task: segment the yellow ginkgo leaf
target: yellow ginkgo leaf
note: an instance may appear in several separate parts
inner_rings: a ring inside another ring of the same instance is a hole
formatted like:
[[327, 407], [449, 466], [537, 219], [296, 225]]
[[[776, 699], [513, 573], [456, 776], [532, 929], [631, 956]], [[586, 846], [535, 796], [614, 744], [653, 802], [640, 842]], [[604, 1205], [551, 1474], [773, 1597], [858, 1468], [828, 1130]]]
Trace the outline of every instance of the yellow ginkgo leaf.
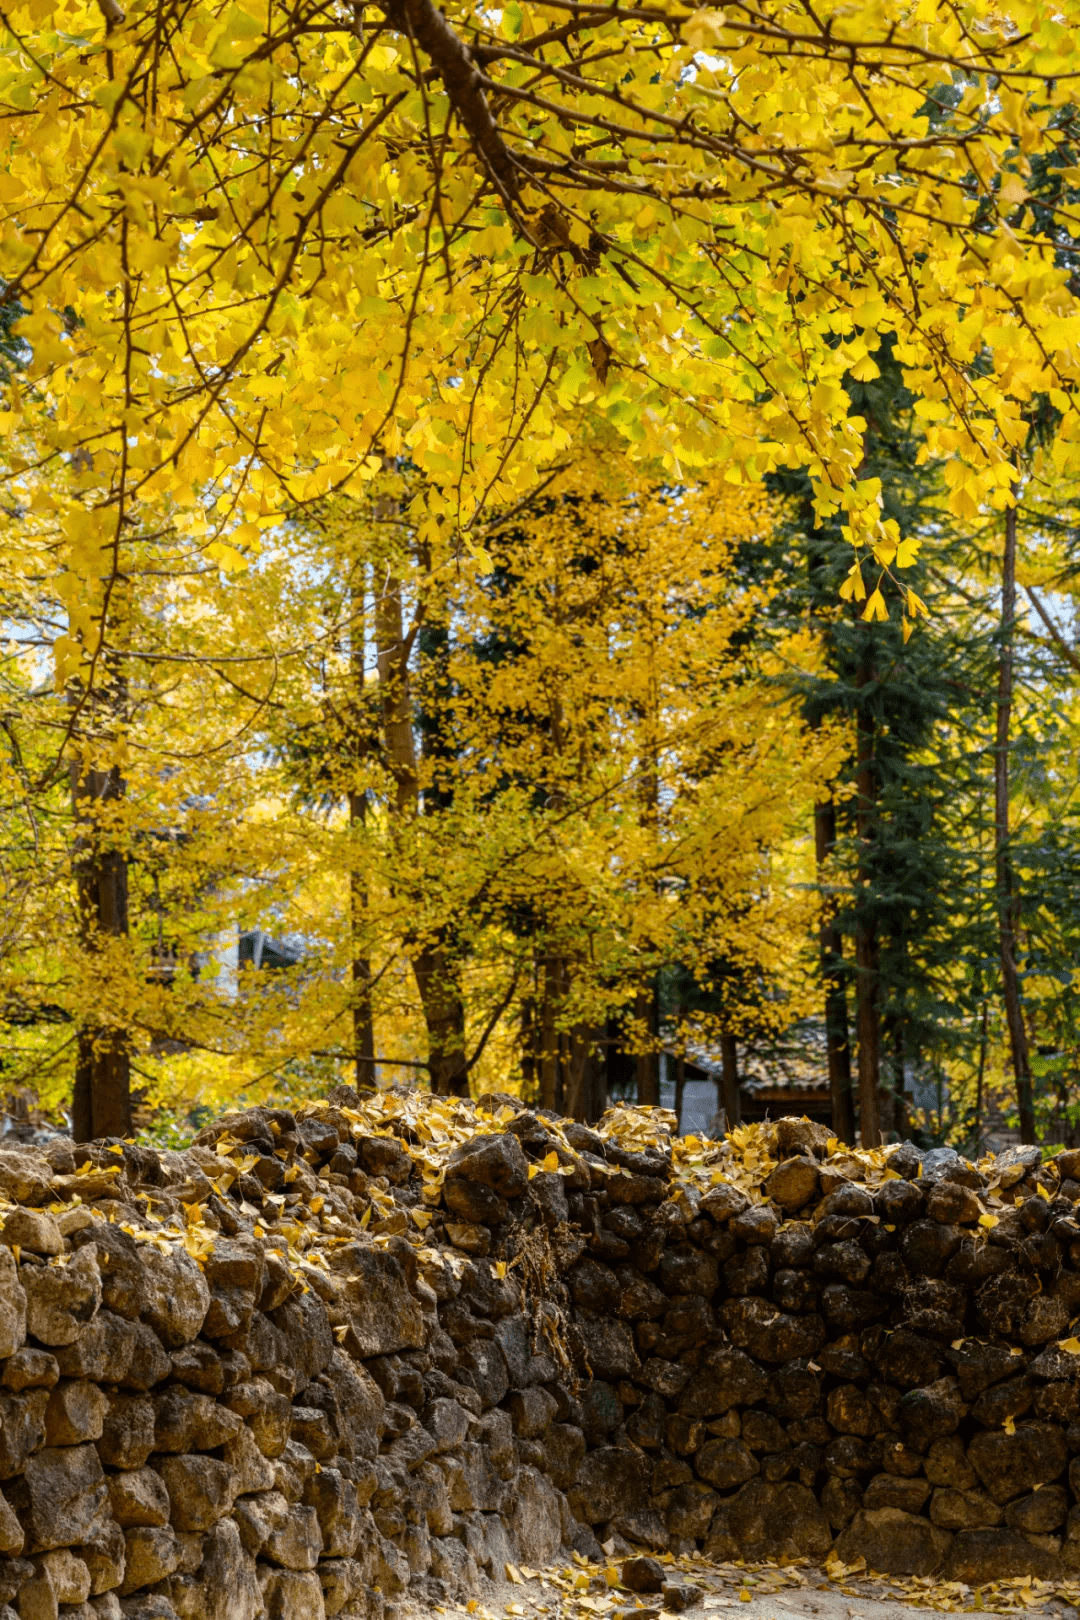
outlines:
[[868, 600], [865, 608], [861, 616], [864, 621], [871, 622], [887, 620], [889, 616], [887, 607], [883, 596], [879, 588], [875, 588]]

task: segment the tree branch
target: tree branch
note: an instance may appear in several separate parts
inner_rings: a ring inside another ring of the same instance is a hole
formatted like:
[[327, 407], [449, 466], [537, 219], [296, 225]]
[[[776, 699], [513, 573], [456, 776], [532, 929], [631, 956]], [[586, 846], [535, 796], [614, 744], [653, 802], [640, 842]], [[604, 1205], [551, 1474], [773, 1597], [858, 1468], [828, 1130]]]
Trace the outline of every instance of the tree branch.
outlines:
[[1030, 601], [1045, 625], [1058, 649], [1072, 667], [1080, 673], [1080, 658], [1068, 644], [1033, 589], [1025, 584], [1024, 589]]
[[431, 0], [383, 0], [383, 9], [392, 27], [412, 38], [428, 55], [437, 69], [453, 107], [469, 135], [473, 145], [504, 201], [512, 208], [520, 193], [521, 175], [519, 163], [500, 134], [482, 87], [480, 72], [469, 50]]

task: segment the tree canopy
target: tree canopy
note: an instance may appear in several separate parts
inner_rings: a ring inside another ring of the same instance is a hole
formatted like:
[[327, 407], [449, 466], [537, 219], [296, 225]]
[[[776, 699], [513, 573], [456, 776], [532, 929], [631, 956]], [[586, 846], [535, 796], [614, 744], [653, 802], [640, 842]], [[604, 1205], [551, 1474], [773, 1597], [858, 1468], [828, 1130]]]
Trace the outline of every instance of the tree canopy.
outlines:
[[3, 174], [0, 268], [27, 360], [5, 415], [8, 506], [32, 511], [34, 529], [70, 579], [68, 603], [84, 623], [58, 650], [62, 675], [87, 658], [116, 581], [109, 561], [126, 527], [182, 513], [226, 564], [256, 551], [260, 533], [296, 502], [361, 491], [385, 457], [406, 453], [424, 476], [415, 497], [428, 540], [443, 528], [480, 544], [487, 514], [526, 495], [540, 468], [566, 452], [583, 409], [677, 472], [722, 462], [734, 480], [805, 466], [821, 513], [842, 510], [857, 552], [848, 590], [885, 614], [878, 575], [910, 560], [911, 546], [882, 514], [876, 480], [861, 477], [864, 423], [850, 411], [844, 378], [872, 378], [881, 341], [890, 337], [959, 515], [1005, 505], [1034, 395], [1060, 415], [1051, 461], [1058, 470], [1076, 465], [1077, 300], [1057, 247], [1072, 231], [1074, 24], [1069, 8], [911, 5], [701, 7], [516, 2], [498, 11], [412, 0], [380, 5], [241, 3], [27, 3], [7, 12], [3, 78], [10, 157]]

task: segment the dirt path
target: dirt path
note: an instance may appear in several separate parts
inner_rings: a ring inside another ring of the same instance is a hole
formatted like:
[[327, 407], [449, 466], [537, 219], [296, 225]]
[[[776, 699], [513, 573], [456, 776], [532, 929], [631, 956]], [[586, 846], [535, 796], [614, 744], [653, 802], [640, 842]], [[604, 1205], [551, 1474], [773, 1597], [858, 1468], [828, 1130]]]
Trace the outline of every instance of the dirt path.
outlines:
[[[1042, 1616], [1049, 1620], [1080, 1620], [1080, 1584], [1049, 1584], [1030, 1579], [1003, 1582], [975, 1590], [958, 1584], [938, 1585], [929, 1579], [868, 1576], [863, 1570], [841, 1566], [711, 1564], [699, 1558], [660, 1558], [665, 1584], [683, 1589], [670, 1597], [632, 1592], [622, 1583], [623, 1561], [614, 1557], [608, 1565], [571, 1564], [540, 1571], [507, 1567], [508, 1581], [479, 1598], [434, 1609], [453, 1620], [642, 1620], [720, 1620], [723, 1610], [737, 1611], [740, 1620], [913, 1620], [912, 1608], [928, 1613], [985, 1612]], [[407, 1606], [401, 1620], [418, 1620], [432, 1609]]]

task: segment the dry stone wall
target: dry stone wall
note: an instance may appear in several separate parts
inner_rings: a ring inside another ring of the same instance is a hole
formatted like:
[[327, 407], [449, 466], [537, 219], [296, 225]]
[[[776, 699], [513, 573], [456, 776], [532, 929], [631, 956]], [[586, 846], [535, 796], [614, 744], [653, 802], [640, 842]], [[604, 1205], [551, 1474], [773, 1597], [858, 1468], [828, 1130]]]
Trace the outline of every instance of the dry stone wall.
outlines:
[[0, 1619], [315, 1620], [324, 1615], [383, 1620], [406, 1593], [430, 1601], [481, 1593], [510, 1564], [541, 1565], [567, 1547], [592, 1558], [614, 1537], [618, 1551], [702, 1548], [716, 1558], [863, 1556], [871, 1568], [978, 1583], [1028, 1571], [1048, 1578], [1080, 1565], [1080, 1243], [1080, 1153], [1044, 1165], [1030, 1148], [972, 1165], [948, 1150], [851, 1154], [807, 1121], [788, 1120], [723, 1144], [670, 1141], [662, 1112], [616, 1111], [595, 1132], [494, 1096], [482, 1107], [414, 1098], [366, 1101], [343, 1088], [330, 1103], [225, 1116], [182, 1155], [115, 1143], [0, 1152]]

